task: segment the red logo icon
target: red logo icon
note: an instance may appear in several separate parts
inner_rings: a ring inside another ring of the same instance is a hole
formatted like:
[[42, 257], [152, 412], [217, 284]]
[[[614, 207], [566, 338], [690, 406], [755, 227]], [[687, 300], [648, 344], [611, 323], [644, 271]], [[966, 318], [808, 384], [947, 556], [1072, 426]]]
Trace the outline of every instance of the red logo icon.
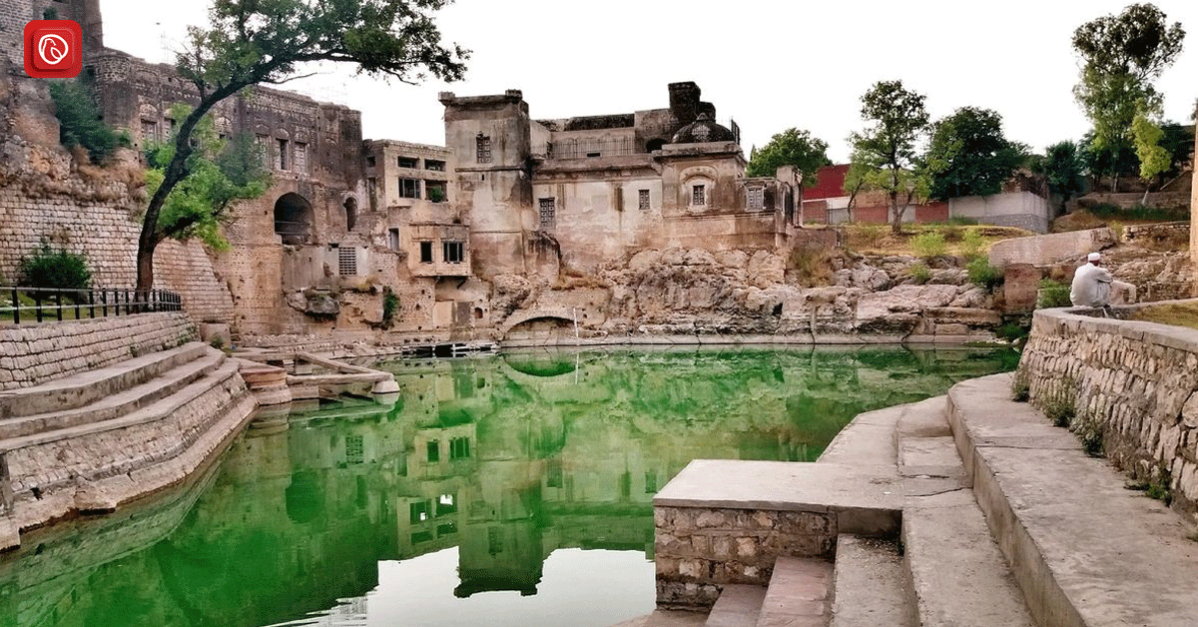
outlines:
[[28, 23], [24, 30], [24, 69], [29, 76], [37, 78], [73, 78], [82, 71], [82, 33], [79, 24], [71, 20], [36, 20]]

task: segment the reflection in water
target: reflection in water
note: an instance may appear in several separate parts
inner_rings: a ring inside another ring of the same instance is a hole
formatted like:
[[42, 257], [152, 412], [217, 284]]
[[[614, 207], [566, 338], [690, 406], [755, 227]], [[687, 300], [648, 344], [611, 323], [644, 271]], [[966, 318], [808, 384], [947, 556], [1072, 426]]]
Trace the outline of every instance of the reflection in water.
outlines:
[[[510, 354], [478, 359], [382, 364], [397, 374], [402, 400], [390, 409], [352, 398], [288, 417], [285, 430], [277, 419], [252, 429], [225, 455], [211, 477], [140, 507], [26, 536], [22, 550], [0, 561], [0, 626], [216, 625], [237, 627], [279, 624], [366, 625], [537, 624], [608, 625], [652, 609], [652, 495], [694, 457], [813, 461], [842, 426], [859, 412], [943, 393], [953, 381], [1014, 368], [1008, 353], [955, 351], [921, 353], [898, 349], [770, 351], [732, 350]], [[580, 599], [605, 611], [579, 613]], [[601, 575], [643, 591], [597, 582]]]

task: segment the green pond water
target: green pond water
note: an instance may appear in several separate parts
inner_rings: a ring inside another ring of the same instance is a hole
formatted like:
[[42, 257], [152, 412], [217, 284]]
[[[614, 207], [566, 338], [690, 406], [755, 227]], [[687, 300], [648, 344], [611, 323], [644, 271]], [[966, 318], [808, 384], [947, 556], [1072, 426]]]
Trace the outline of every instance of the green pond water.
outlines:
[[351, 396], [304, 411], [267, 411], [198, 481], [110, 515], [80, 519], [26, 535], [20, 550], [0, 559], [0, 626], [194, 626], [251, 627], [273, 625], [603, 627], [652, 611], [654, 596], [652, 498], [690, 459], [713, 458], [813, 461], [842, 427], [860, 412], [942, 394], [957, 380], [1013, 369], [1017, 356], [1007, 351], [864, 349], [528, 352], [459, 360], [395, 362], [377, 366], [395, 372], [402, 398], [391, 408]]

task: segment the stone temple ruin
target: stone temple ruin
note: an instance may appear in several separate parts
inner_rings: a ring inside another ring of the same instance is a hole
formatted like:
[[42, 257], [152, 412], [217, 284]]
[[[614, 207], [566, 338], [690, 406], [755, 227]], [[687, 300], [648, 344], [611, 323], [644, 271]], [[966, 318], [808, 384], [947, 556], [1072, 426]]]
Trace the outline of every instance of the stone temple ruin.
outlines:
[[[379, 327], [429, 336], [419, 339], [485, 338], [502, 322], [491, 310], [491, 280], [503, 274], [552, 281], [565, 272], [581, 276], [647, 248], [785, 251], [797, 241], [829, 234], [801, 229], [795, 209], [801, 204], [801, 173], [782, 167], [775, 177], [747, 178], [736, 124], [717, 124], [715, 106], [702, 100], [699, 85], [685, 81], [669, 85], [668, 107], [614, 115], [536, 121], [518, 89], [491, 96], [464, 97], [444, 92], [446, 147], [363, 139], [360, 112], [288, 92], [260, 87], [222, 102], [212, 113], [219, 134], [250, 133], [264, 149], [273, 173], [273, 185], [262, 198], [240, 204], [225, 232], [233, 250], [204, 257], [193, 243], [184, 253], [162, 252], [156, 263], [214, 277], [200, 285], [189, 285], [167, 272], [159, 279], [190, 303], [217, 302], [200, 316], [209, 322], [227, 322], [242, 336], [305, 335], [331, 330], [364, 331]], [[171, 135], [171, 105], [196, 101], [194, 89], [167, 65], [153, 64], [104, 46], [97, 2], [54, 3], [60, 16], [83, 24], [87, 46], [85, 68], [108, 124], [128, 131], [136, 148]], [[88, 203], [74, 203], [80, 210], [28, 228], [11, 214], [12, 227], [30, 235], [0, 261], [0, 272], [13, 277], [18, 259], [47, 236], [117, 270], [100, 278], [131, 283], [135, 247], [102, 245], [113, 233], [88, 235]], [[9, 76], [31, 93], [44, 89], [20, 74], [19, 41], [5, 40]], [[21, 21], [40, 17], [45, 3], [5, 1], [4, 13]], [[128, 195], [107, 203], [104, 212], [134, 214], [145, 202], [132, 187]], [[381, 294], [386, 287], [399, 297], [399, 310], [391, 320], [382, 320]], [[116, 227], [118, 239], [136, 236], [136, 219]], [[40, 143], [51, 144], [55, 133], [48, 127]], [[53, 127], [53, 119], [41, 112], [42, 126]], [[44, 90], [39, 103], [49, 111]]]

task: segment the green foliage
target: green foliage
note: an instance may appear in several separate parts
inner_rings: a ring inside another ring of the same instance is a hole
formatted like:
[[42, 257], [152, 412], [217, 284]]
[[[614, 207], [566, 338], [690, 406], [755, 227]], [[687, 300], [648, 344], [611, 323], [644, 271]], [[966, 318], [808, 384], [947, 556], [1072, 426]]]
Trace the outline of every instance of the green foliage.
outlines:
[[1148, 480], [1144, 480], [1126, 485], [1127, 489], [1142, 491], [1150, 498], [1161, 501], [1164, 505], [1169, 506], [1173, 499], [1172, 488], [1172, 480], [1171, 473], [1163, 467], [1158, 468], [1155, 478]]
[[81, 146], [87, 150], [92, 163], [101, 163], [115, 150], [120, 143], [118, 135], [102, 121], [102, 114], [92, 95], [90, 88], [80, 81], [52, 81], [49, 87], [50, 94], [55, 106], [55, 114], [60, 126], [60, 142], [64, 147], [71, 148]]
[[1037, 405], [1041, 412], [1051, 421], [1054, 426], [1065, 428], [1069, 427], [1076, 415], [1075, 383], [1070, 378], [1056, 382], [1052, 389], [1038, 398]]
[[909, 267], [908, 272], [915, 283], [921, 285], [928, 283], [932, 277], [930, 268], [922, 261], [916, 263]]
[[[216, 250], [225, 250], [229, 245], [220, 233], [220, 224], [228, 218], [228, 212], [236, 202], [260, 197], [270, 185], [271, 173], [264, 168], [262, 150], [249, 134], [238, 134], [228, 140], [220, 139], [210, 116], [205, 116], [196, 125], [193, 136], [196, 141], [186, 163], [190, 176], [174, 187], [166, 198], [157, 222], [156, 237], [160, 240], [168, 237], [183, 240], [196, 236]], [[160, 144], [152, 143], [147, 148], [147, 161], [150, 166], [146, 173], [147, 190], [152, 195], [159, 189], [165, 177], [165, 171], [175, 154], [175, 143]], [[170, 112], [175, 119], [186, 117], [191, 111], [183, 105], [175, 105]]]
[[1050, 279], [1042, 279], [1039, 284], [1036, 307], [1037, 309], [1067, 307], [1071, 306], [1070, 292], [1072, 288], [1067, 284]]
[[1025, 369], [1017, 369], [1012, 377], [1011, 386], [1011, 400], [1018, 402], [1027, 402], [1030, 397], [1030, 378]]
[[1092, 457], [1102, 457], [1104, 447], [1104, 432], [1101, 423], [1090, 415], [1076, 417], [1072, 422], [1070, 428], [1078, 438], [1085, 452]]
[[953, 216], [948, 219], [948, 224], [959, 226], [967, 226], [980, 224], [977, 219], [965, 216]]
[[927, 259], [944, 255], [947, 249], [945, 238], [942, 233], [935, 231], [927, 231], [912, 238], [911, 243], [912, 247], [918, 256], [922, 258]]
[[811, 187], [817, 184], [816, 173], [820, 167], [831, 165], [826, 153], [827, 143], [817, 138], [812, 137], [809, 131], [791, 128], [772, 136], [771, 140], [760, 150], [754, 149], [746, 169], [746, 176], [753, 177], [775, 176], [777, 168], [788, 165], [796, 167], [803, 175], [803, 187]]
[[381, 323], [383, 328], [391, 328], [393, 325], [400, 306], [400, 301], [398, 297], [388, 285], [383, 291], [383, 306]]
[[[304, 64], [323, 62], [355, 64], [359, 72], [375, 77], [393, 78], [406, 83], [418, 83], [431, 76], [449, 83], [463, 78], [468, 51], [458, 46], [444, 46], [432, 14], [450, 4], [453, 0], [339, 0], [331, 4], [322, 0], [217, 0], [210, 9], [208, 27], [189, 27], [184, 50], [176, 56], [176, 70], [198, 93], [194, 109], [180, 122], [169, 160], [159, 161], [163, 173], [147, 206], [138, 251], [138, 289], [151, 289], [154, 248], [166, 231], [158, 224], [168, 198], [175, 187], [195, 174], [194, 168], [209, 160], [191, 161], [192, 154], [201, 143], [193, 135], [201, 120], [217, 104], [247, 87], [260, 84], [277, 84], [290, 80]], [[208, 227], [197, 226], [201, 235], [214, 223], [199, 220]], [[188, 216], [205, 215], [203, 210], [190, 210]], [[177, 231], [189, 218], [168, 229]]]
[[22, 258], [19, 265], [19, 284], [23, 286], [67, 290], [76, 290], [87, 289], [91, 282], [91, 275], [85, 256], [64, 250], [52, 248], [48, 242], [43, 241], [40, 247], [30, 256]]
[[890, 196], [892, 233], [900, 233], [903, 214], [910, 204], [927, 197], [930, 181], [917, 162], [916, 143], [928, 128], [929, 116], [925, 107], [925, 96], [904, 88], [901, 81], [878, 81], [862, 97], [861, 116], [867, 127], [860, 133], [852, 133], [849, 139], [853, 147], [851, 167], [855, 166], [861, 170], [860, 176], [864, 183], [864, 189], [884, 190]]
[[964, 230], [962, 235], [960, 249], [963, 256], [968, 260], [972, 260], [980, 257], [985, 247], [985, 240], [979, 231], [975, 229]]
[[1164, 130], [1149, 117], [1147, 112], [1140, 110], [1132, 122], [1132, 133], [1136, 154], [1140, 162], [1140, 178], [1149, 183], [1159, 174], [1166, 172], [1172, 165], [1172, 156], [1169, 152], [1161, 143], [1164, 136]]
[[43, 20], [58, 20], [58, 15], [56, 7], [48, 7], [43, 10], [42, 17]]
[[1083, 149], [1078, 143], [1070, 141], [1062, 141], [1047, 147], [1044, 160], [1039, 161], [1034, 169], [1038, 173], [1045, 175], [1049, 188], [1052, 192], [1061, 196], [1067, 201], [1082, 191], [1085, 185], [1084, 173], [1086, 168], [1086, 163]]
[[1127, 145], [1131, 137], [1133, 122], [1137, 115], [1159, 109], [1160, 97], [1151, 82], [1172, 64], [1182, 49], [1185, 33], [1179, 22], [1169, 25], [1163, 12], [1153, 4], [1131, 4], [1121, 14], [1103, 16], [1080, 26], [1075, 32], [1072, 41], [1074, 49], [1082, 61], [1081, 80], [1074, 88], [1075, 97], [1094, 126], [1095, 146], [1100, 151]]
[[968, 278], [970, 282], [991, 292], [996, 288], [1003, 283], [1004, 275], [1003, 270], [990, 265], [987, 258], [983, 257], [978, 257], [968, 262], [966, 268]]
[[1123, 208], [1117, 205], [1106, 203], [1101, 203], [1087, 209], [1091, 214], [1103, 220], [1117, 219], [1127, 221], [1178, 221], [1189, 220], [1191, 214], [1185, 208], [1179, 209], [1168, 209], [1137, 204], [1128, 208]]
[[1005, 138], [1003, 133], [1001, 115], [992, 110], [964, 106], [933, 125], [931, 141], [926, 156], [926, 167], [931, 178], [929, 194], [931, 198], [946, 200], [957, 197], [994, 195], [1002, 191], [1002, 186], [1024, 159], [1026, 148]]

